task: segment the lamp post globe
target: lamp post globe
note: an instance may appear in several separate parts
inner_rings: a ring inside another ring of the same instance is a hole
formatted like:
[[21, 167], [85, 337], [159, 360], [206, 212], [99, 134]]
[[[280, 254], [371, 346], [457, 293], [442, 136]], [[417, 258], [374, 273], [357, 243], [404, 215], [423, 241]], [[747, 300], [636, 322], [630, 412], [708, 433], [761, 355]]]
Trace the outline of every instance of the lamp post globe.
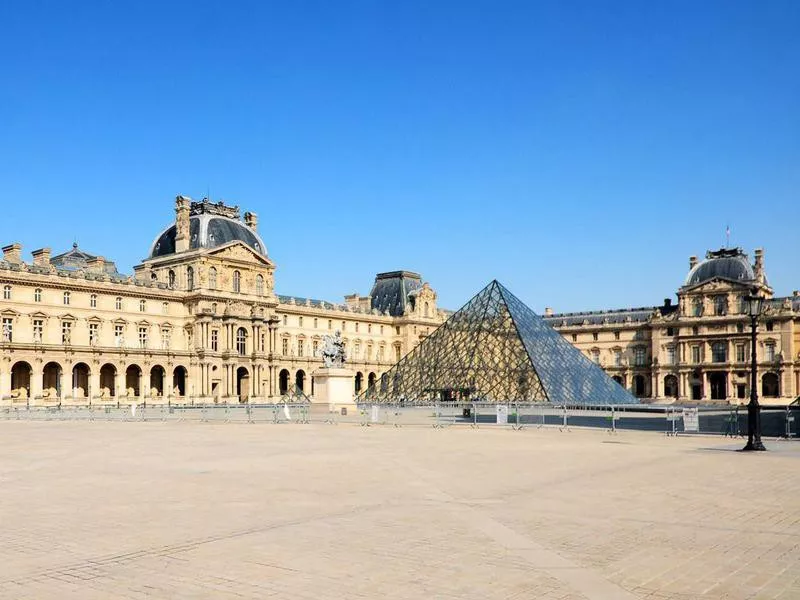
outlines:
[[764, 297], [758, 294], [758, 290], [754, 288], [750, 295], [746, 297], [748, 312], [751, 319], [751, 375], [750, 398], [748, 405], [748, 442], [742, 451], [766, 451], [761, 439], [761, 430], [760, 409], [757, 392], [757, 368], [756, 343], [757, 321], [763, 309]]

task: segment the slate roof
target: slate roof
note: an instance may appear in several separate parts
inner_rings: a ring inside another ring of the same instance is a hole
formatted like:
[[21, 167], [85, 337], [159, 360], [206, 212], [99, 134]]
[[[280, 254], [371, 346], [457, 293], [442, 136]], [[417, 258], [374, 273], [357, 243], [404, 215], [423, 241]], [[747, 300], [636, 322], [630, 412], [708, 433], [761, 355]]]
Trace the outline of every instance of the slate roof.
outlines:
[[[190, 216], [189, 225], [189, 249], [194, 250], [200, 248], [215, 248], [236, 240], [241, 241], [263, 256], [267, 256], [266, 247], [258, 234], [244, 223], [230, 218], [205, 213]], [[150, 257], [164, 256], [175, 253], [176, 226], [174, 224], [167, 228], [156, 238], [151, 247]]]
[[371, 307], [382, 313], [387, 312], [392, 316], [400, 316], [404, 314], [406, 306], [411, 304], [412, 308], [417, 291], [422, 288], [422, 280], [420, 274], [408, 271], [395, 271], [377, 274], [371, 293]]
[[[80, 250], [76, 241], [69, 251], [58, 255], [51, 258], [50, 264], [58, 270], [73, 271], [81, 270], [87, 268], [89, 262], [97, 258], [97, 256]], [[120, 275], [113, 261], [105, 260], [104, 267], [104, 271], [109, 275]]]
[[622, 324], [630, 322], [638, 322], [643, 323], [647, 322], [656, 310], [663, 315], [669, 314], [678, 309], [678, 305], [658, 306], [592, 311], [569, 313], [561, 313], [545, 316], [544, 320], [553, 326], [572, 326], [583, 325], [585, 320], [591, 325], [616, 324]]

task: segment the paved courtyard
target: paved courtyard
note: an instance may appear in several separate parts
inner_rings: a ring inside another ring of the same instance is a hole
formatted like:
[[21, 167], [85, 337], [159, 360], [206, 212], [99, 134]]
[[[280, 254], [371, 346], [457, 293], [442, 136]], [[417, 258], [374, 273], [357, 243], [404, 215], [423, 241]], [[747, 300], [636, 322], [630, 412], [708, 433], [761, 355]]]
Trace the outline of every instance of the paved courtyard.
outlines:
[[0, 599], [177, 598], [369, 598], [726, 599], [800, 599], [800, 442], [771, 442], [772, 453], [745, 455], [731, 451], [742, 443], [713, 437], [667, 438], [659, 434], [627, 432], [612, 436], [597, 430], [497, 429], [240, 424], [63, 422], [0, 422]]

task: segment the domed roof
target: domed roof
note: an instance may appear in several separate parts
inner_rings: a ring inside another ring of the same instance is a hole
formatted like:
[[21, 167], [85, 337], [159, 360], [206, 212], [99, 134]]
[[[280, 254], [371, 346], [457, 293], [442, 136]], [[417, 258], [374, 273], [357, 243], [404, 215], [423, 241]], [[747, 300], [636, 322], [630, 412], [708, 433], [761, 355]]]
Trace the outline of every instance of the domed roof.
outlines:
[[756, 278], [753, 267], [749, 262], [746, 254], [739, 248], [707, 251], [706, 259], [693, 267], [686, 278], [685, 286], [693, 286], [717, 278], [735, 282], [754, 282]]
[[[233, 241], [241, 241], [263, 256], [267, 256], [266, 248], [260, 236], [252, 229], [240, 221], [228, 217], [205, 213], [190, 216], [189, 229], [189, 249], [212, 248], [224, 245]], [[173, 224], [162, 232], [155, 240], [151, 246], [150, 257], [154, 258], [175, 253], [176, 226]]]

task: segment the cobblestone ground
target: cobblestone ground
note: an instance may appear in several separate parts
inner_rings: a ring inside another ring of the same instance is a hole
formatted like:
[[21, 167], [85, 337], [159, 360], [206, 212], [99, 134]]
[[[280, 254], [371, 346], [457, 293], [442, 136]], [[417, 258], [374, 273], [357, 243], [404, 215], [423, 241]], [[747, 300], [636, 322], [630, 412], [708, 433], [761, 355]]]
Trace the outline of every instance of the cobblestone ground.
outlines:
[[743, 443], [711, 437], [667, 438], [655, 433], [623, 433], [613, 436], [597, 431], [399, 428], [345, 426], [170, 423], [0, 422], [0, 599], [182, 598], [373, 598], [718, 599], [800, 599], [800, 442], [771, 442], [769, 453], [743, 454], [732, 451]]

